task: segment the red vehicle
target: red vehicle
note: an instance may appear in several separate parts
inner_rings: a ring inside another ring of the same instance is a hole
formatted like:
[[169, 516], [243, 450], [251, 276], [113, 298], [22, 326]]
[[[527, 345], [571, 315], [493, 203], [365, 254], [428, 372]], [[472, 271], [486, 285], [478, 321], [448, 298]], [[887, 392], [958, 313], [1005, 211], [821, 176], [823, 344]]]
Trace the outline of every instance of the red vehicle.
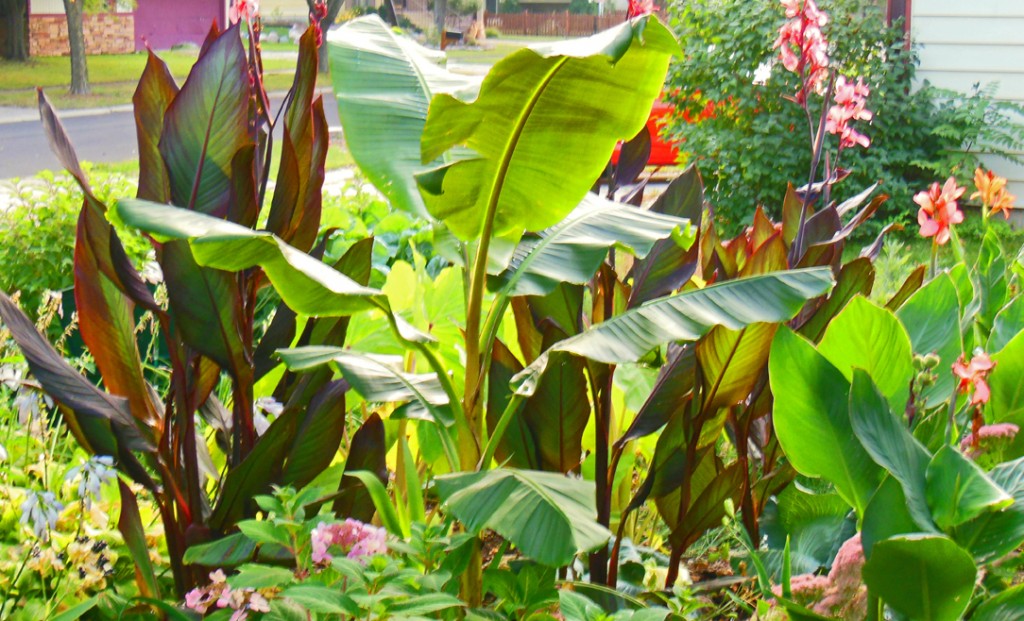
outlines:
[[[648, 166], [667, 166], [676, 165], [678, 158], [678, 148], [675, 143], [667, 141], [661, 136], [661, 129], [668, 120], [669, 115], [673, 112], [673, 107], [668, 103], [661, 101], [656, 101], [646, 124], [646, 128], [651, 138], [651, 152], [648, 162]], [[613, 153], [611, 161], [614, 166], [618, 163], [621, 144], [618, 144]]]

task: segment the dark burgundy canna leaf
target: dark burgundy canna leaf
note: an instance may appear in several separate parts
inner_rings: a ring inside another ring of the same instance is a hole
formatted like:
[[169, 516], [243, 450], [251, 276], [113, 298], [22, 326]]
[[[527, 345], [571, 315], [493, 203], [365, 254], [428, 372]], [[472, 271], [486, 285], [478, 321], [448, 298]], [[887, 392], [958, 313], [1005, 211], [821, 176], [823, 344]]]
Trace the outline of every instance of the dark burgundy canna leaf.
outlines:
[[[491, 362], [488, 372], [488, 406], [486, 414], [489, 429], [494, 429], [513, 394], [510, 384], [511, 378], [524, 367], [500, 339], [495, 339], [491, 352]], [[520, 412], [510, 421], [495, 451], [497, 461], [509, 467], [531, 470], [541, 470], [534, 436]]]
[[171, 203], [224, 218], [227, 214], [231, 190], [231, 164], [236, 152], [255, 141], [250, 129], [248, 115], [251, 90], [245, 53], [236, 25], [212, 42], [193, 68], [181, 89], [166, 112], [159, 150], [166, 164], [170, 183]]
[[665, 425], [671, 416], [688, 402], [693, 385], [696, 359], [694, 346], [673, 344], [669, 346], [666, 363], [661, 367], [653, 389], [625, 434], [615, 442], [615, 449], [620, 450], [628, 442], [652, 434]]
[[302, 408], [304, 415], [286, 459], [285, 466], [280, 483], [299, 488], [304, 486], [330, 465], [340, 446], [344, 435], [346, 410], [345, 394], [349, 389], [348, 383], [343, 380], [336, 380], [327, 384], [309, 401], [308, 406]]
[[159, 202], [167, 202], [171, 199], [168, 173], [158, 146], [163, 131], [165, 114], [179, 90], [165, 63], [150, 50], [148, 54], [147, 63], [133, 97], [139, 157], [139, 184], [137, 198]]
[[875, 277], [875, 269], [867, 258], [858, 258], [843, 266], [837, 279], [837, 284], [825, 302], [803, 323], [798, 315], [799, 332], [815, 343], [821, 339], [828, 324], [846, 305], [854, 296], [870, 294]]
[[118, 522], [118, 529], [121, 533], [135, 566], [136, 581], [141, 597], [160, 599], [160, 590], [149, 554], [150, 550], [146, 540], [146, 535], [139, 510], [135, 495], [125, 483], [118, 480], [121, 507]]
[[[345, 464], [345, 472], [368, 471], [374, 473], [385, 485], [388, 479], [386, 463], [387, 447], [383, 422], [377, 414], [372, 414], [354, 435], [350, 443], [350, 451]], [[372, 519], [375, 509], [369, 493], [361, 481], [354, 477], [343, 476], [339, 489], [339, 495], [332, 505], [333, 512], [339, 517], [350, 517], [367, 523]]]

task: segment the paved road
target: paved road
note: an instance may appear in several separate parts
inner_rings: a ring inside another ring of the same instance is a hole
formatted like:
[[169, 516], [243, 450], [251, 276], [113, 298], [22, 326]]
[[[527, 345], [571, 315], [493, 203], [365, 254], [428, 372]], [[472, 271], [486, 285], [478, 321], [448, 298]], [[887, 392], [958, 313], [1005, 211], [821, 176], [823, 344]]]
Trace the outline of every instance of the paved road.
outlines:
[[[80, 159], [95, 162], [119, 162], [138, 157], [136, 136], [133, 113], [124, 106], [107, 111], [97, 111], [91, 114], [70, 113], [61, 117]], [[44, 169], [58, 170], [60, 166], [50, 149], [39, 119], [23, 120], [32, 113], [28, 112], [9, 116], [14, 122], [6, 122], [0, 117], [0, 179], [31, 176]], [[339, 125], [337, 107], [328, 91], [325, 95], [325, 111], [329, 126]], [[275, 110], [280, 104], [280, 99], [271, 100]]]

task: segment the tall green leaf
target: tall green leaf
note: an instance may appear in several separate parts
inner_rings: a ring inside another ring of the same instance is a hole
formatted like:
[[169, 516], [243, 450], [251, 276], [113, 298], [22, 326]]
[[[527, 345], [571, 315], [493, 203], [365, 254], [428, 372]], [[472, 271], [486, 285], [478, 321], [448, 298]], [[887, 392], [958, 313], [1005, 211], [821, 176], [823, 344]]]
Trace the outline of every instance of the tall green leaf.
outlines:
[[[989, 375], [988, 382], [991, 390], [989, 408], [995, 423], [1012, 423], [1024, 429], [1024, 382], [1020, 381], [1024, 375], [1024, 331], [1011, 339], [999, 352], [991, 356], [996, 365]], [[1024, 455], [1024, 433], [1018, 433], [1004, 453], [1007, 458], [1015, 458]]]
[[908, 332], [914, 353], [922, 355], [935, 352], [941, 359], [935, 383], [926, 388], [923, 395], [928, 405], [935, 405], [949, 399], [955, 387], [954, 376], [947, 371], [962, 353], [962, 341], [959, 328], [959, 305], [955, 287], [947, 273], [941, 273], [920, 289], [897, 310], [896, 314]]
[[507, 469], [496, 469], [487, 471], [444, 475], [436, 479], [437, 491], [450, 513], [465, 525], [468, 531], [475, 534], [486, 528], [492, 529], [518, 547], [523, 554], [543, 564], [556, 567], [569, 564], [577, 553], [590, 551], [606, 543], [612, 534], [596, 522], [593, 483], [553, 473]]
[[778, 330], [771, 347], [769, 362], [770, 385], [775, 399], [773, 408], [775, 431], [788, 459], [799, 472], [808, 476], [820, 476], [832, 482], [839, 494], [861, 514], [882, 477], [882, 469], [877, 466], [854, 435], [850, 419], [848, 398], [850, 385], [840, 372], [808, 342], [784, 326]]
[[830, 323], [818, 347], [818, 351], [842, 373], [848, 381], [852, 380], [854, 367], [866, 370], [887, 399], [894, 411], [900, 412], [904, 411], [909, 393], [909, 386], [913, 373], [911, 343], [906, 331], [893, 314], [862, 297], [856, 297]]
[[912, 619], [924, 621], [954, 621], [960, 618], [970, 602], [977, 573], [976, 567], [968, 554], [947, 537], [934, 535], [906, 535], [876, 543], [871, 557], [862, 569], [864, 580], [871, 592], [879, 596], [892, 608]]
[[396, 208], [423, 216], [428, 215], [412, 174], [423, 169], [420, 154], [420, 138], [426, 121], [428, 107], [434, 95], [444, 93], [467, 99], [475, 95], [479, 87], [480, 79], [450, 72], [444, 68], [445, 54], [422, 47], [409, 38], [397, 33], [374, 14], [349, 21], [326, 36], [334, 89], [347, 147], [365, 175], [389, 200]]
[[1013, 503], [1013, 498], [991, 480], [983, 470], [950, 445], [943, 445], [928, 464], [927, 473], [927, 494], [928, 502], [936, 522], [942, 528], [948, 530], [965, 522], [985, 512], [1002, 510]]
[[636, 361], [656, 347], [672, 341], [696, 340], [718, 324], [736, 330], [753, 323], [785, 321], [795, 315], [806, 301], [827, 292], [832, 285], [831, 272], [828, 268], [810, 268], [734, 280], [652, 301], [596, 325], [580, 334], [556, 344], [515, 377], [519, 394], [531, 395], [548, 363], [550, 354], [557, 351], [568, 352], [601, 362], [617, 364]]
[[428, 211], [462, 240], [542, 230], [557, 223], [581, 201], [606, 165], [617, 141], [631, 139], [645, 124], [653, 102], [660, 92], [670, 56], [678, 51], [678, 45], [670, 31], [652, 16], [637, 19], [586, 39], [560, 42], [534, 49], [519, 50], [496, 64], [486, 76], [475, 101], [467, 104], [449, 95], [436, 95], [431, 102], [421, 142], [422, 160], [427, 163], [457, 147], [469, 147], [473, 154], [417, 176]]
[[1013, 461], [999, 464], [988, 473], [992, 481], [1012, 496], [1014, 500], [1011, 506], [1002, 511], [987, 512], [972, 520], [955, 528], [953, 534], [954, 539], [961, 545], [970, 551], [975, 558], [983, 562], [1001, 557], [1015, 549], [1024, 541], [1024, 458], [1019, 458]]

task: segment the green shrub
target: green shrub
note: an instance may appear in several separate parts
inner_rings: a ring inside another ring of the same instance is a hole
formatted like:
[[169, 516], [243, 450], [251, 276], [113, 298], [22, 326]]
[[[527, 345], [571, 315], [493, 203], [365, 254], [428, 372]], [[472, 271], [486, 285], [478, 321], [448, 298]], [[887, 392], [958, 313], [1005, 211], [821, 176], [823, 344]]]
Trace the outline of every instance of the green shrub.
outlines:
[[[789, 181], [798, 186], [806, 183], [811, 157], [808, 121], [802, 108], [786, 98], [798, 90], [798, 77], [782, 68], [772, 47], [785, 16], [776, 0], [696, 0], [670, 3], [672, 23], [684, 47], [684, 56], [672, 66], [667, 87], [678, 113], [666, 131], [682, 141], [683, 159], [697, 163], [703, 174], [721, 226], [730, 231], [749, 220], [757, 203], [777, 214]], [[905, 49], [902, 27], [886, 27], [881, 11], [858, 0], [823, 0], [818, 4], [831, 18], [824, 30], [830, 45], [831, 68], [836, 74], [863, 78], [872, 90], [866, 106], [876, 115], [871, 123], [860, 128], [872, 141], [870, 148], [846, 150], [838, 166], [852, 170], [852, 176], [837, 188], [835, 198], [842, 200], [877, 180], [891, 197], [868, 229], [872, 231], [892, 220], [911, 221], [913, 214], [912, 194], [953, 171], [961, 183], [968, 182], [976, 166], [979, 144], [989, 144], [998, 149], [1021, 143], [1021, 130], [1008, 121], [1009, 104], [993, 104], [990, 91], [980, 90], [967, 96], [926, 86], [912, 90], [918, 58], [915, 51]], [[821, 97], [812, 97], [811, 110], [820, 110]], [[836, 138], [828, 135], [833, 155]]]

